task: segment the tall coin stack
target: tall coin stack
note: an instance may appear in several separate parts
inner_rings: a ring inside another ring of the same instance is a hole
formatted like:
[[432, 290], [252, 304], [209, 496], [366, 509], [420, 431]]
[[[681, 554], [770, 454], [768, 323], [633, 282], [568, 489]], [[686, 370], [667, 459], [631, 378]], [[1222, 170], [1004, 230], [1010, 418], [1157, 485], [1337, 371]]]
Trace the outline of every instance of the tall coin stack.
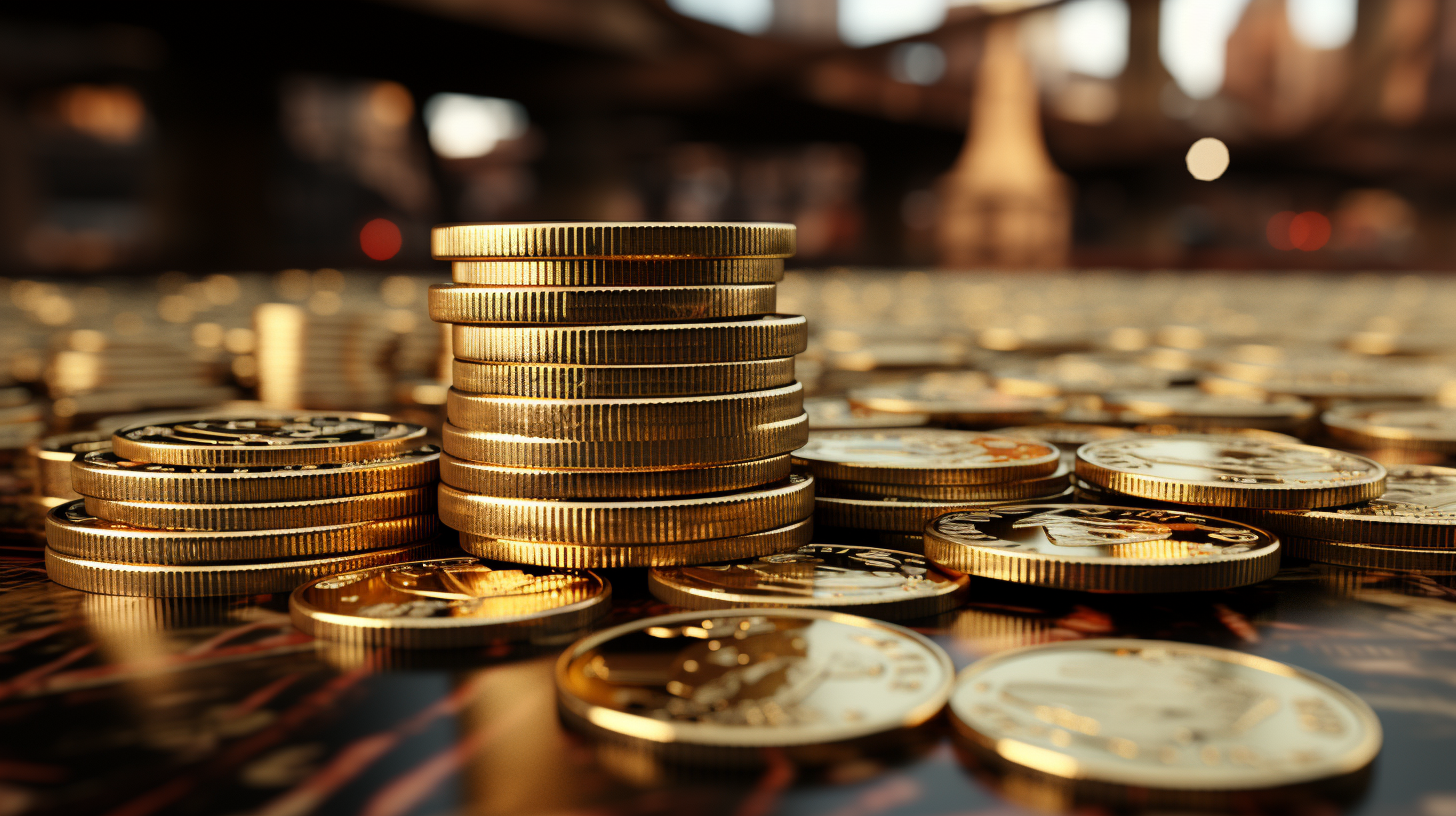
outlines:
[[92, 450], [71, 463], [71, 488], [85, 498], [56, 506], [46, 518], [46, 564], [49, 578], [71, 588], [107, 594], [161, 597], [190, 597], [281, 592], [322, 576], [371, 566], [426, 558], [438, 552], [435, 505], [439, 449], [420, 444], [425, 430], [418, 425], [344, 416], [310, 415], [280, 419], [246, 418], [177, 421], [123, 428], [115, 433], [109, 450]]
[[443, 522], [462, 533], [462, 547], [480, 557], [547, 566], [590, 568], [692, 564], [786, 552], [808, 542], [812, 531], [813, 479], [791, 474], [789, 453], [805, 443], [808, 427], [792, 357], [807, 346], [806, 319], [775, 313], [777, 280], [794, 249], [795, 227], [786, 224], [524, 223], [445, 225], [432, 231], [434, 257], [453, 262], [453, 284], [432, 286], [428, 299], [432, 319], [453, 325], [453, 387], [448, 395], [439, 505]]

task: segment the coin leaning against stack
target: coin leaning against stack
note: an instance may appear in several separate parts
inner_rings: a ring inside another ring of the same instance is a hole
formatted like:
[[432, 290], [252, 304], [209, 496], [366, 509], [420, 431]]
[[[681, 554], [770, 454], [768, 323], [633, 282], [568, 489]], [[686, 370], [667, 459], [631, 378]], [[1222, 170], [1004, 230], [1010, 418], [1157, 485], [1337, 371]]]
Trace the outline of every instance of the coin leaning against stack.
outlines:
[[482, 558], [554, 567], [581, 568], [695, 564], [791, 551], [808, 542], [812, 530], [813, 478], [791, 475], [789, 455], [808, 435], [801, 385], [795, 381], [793, 358], [808, 342], [804, 317], [775, 314], [775, 286], [794, 247], [794, 226], [784, 224], [522, 223], [443, 225], [432, 232], [434, 257], [453, 262], [453, 283], [430, 288], [431, 318], [453, 325], [453, 378], [443, 436], [439, 508], [444, 524], [461, 531], [463, 548]]
[[109, 450], [92, 450], [71, 463], [71, 487], [84, 498], [54, 507], [46, 521], [48, 576], [64, 586], [98, 593], [160, 597], [183, 597], [281, 592], [328, 574], [428, 557], [439, 551], [435, 510], [439, 451], [420, 443], [426, 429], [417, 425], [345, 416], [311, 415], [289, 418], [225, 418], [133, 426], [116, 431]]

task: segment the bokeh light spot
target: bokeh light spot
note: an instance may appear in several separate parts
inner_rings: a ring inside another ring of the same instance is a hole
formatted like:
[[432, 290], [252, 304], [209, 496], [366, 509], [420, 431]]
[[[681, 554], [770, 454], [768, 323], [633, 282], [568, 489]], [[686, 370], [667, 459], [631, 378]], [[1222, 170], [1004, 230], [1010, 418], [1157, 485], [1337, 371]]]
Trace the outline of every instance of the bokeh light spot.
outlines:
[[381, 261], [393, 258], [402, 247], [402, 235], [397, 225], [385, 218], [377, 218], [367, 223], [360, 232], [360, 247], [370, 259]]
[[1329, 219], [1321, 213], [1309, 211], [1294, 216], [1289, 225], [1289, 241], [1294, 247], [1307, 252], [1320, 249], [1326, 245], [1331, 237], [1332, 229]]
[[1227, 146], [1220, 140], [1209, 136], [1196, 141], [1187, 152], [1185, 159], [1188, 170], [1194, 178], [1205, 181], [1212, 181], [1222, 176], [1229, 166], [1230, 158]]

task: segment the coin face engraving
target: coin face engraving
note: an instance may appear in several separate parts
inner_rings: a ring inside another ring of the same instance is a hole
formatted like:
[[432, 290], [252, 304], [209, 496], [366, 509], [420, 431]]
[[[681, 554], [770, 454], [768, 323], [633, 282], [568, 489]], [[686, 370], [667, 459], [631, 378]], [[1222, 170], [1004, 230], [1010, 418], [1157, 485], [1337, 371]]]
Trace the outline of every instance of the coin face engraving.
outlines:
[[1007, 758], [1059, 776], [1164, 789], [1238, 790], [1270, 787], [1356, 771], [1372, 760], [1381, 742], [1379, 723], [1366, 705], [1348, 691], [1322, 678], [1272, 661], [1210, 647], [1153, 641], [1093, 640], [1019, 650], [984, 660], [963, 673], [949, 703], [958, 733], [992, 750], [1005, 751], [1009, 742], [1044, 751], [1010, 749]]
[[1030, 505], [951, 513], [937, 518], [928, 526], [931, 532], [951, 542], [1058, 557], [1106, 560], [1147, 559], [1197, 559], [1225, 556], [1277, 547], [1277, 540], [1257, 529], [1232, 522], [1177, 511], [1088, 505]]
[[1380, 466], [1364, 458], [1328, 449], [1251, 439], [1162, 437], [1109, 440], [1090, 444], [1080, 449], [1078, 455], [1084, 461], [1108, 469], [1182, 481], [1221, 484], [1305, 487], [1325, 487], [1376, 479], [1384, 475]]
[[301, 445], [344, 445], [383, 439], [403, 434], [410, 426], [398, 423], [325, 416], [309, 416], [289, 419], [255, 418], [196, 420], [160, 425], [149, 425], [119, 430], [116, 435], [132, 441], [227, 447], [283, 447]]

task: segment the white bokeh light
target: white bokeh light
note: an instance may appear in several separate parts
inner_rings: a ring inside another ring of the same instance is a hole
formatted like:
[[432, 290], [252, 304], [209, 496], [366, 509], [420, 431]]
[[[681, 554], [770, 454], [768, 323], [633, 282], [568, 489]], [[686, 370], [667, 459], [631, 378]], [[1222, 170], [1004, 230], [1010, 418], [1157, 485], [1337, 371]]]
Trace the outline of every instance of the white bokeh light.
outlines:
[[430, 145], [440, 157], [450, 159], [474, 158], [488, 154], [502, 141], [520, 137], [526, 131], [528, 120], [525, 109], [518, 103], [511, 100], [451, 93], [441, 93], [430, 98], [423, 110]]
[[768, 30], [773, 20], [773, 0], [668, 0], [668, 5], [677, 13], [715, 25], [751, 35], [761, 34]]
[[1114, 78], [1122, 73], [1127, 63], [1130, 16], [1126, 0], [1073, 0], [1055, 9], [1055, 26], [1058, 49], [1063, 63], [1068, 70], [1089, 76], [1106, 79]]
[[1286, 11], [1291, 30], [1297, 40], [1309, 47], [1324, 50], [1341, 48], [1351, 40], [1356, 29], [1358, 6], [1358, 0], [1286, 0]]
[[838, 0], [838, 30], [842, 41], [853, 47], [863, 47], [925, 33], [939, 28], [946, 16], [946, 0]]
[[1183, 93], [1193, 99], [1206, 99], [1215, 95], [1223, 85], [1225, 70], [1227, 41], [1241, 18], [1249, 0], [1162, 0], [1159, 21], [1159, 52], [1161, 60]]

